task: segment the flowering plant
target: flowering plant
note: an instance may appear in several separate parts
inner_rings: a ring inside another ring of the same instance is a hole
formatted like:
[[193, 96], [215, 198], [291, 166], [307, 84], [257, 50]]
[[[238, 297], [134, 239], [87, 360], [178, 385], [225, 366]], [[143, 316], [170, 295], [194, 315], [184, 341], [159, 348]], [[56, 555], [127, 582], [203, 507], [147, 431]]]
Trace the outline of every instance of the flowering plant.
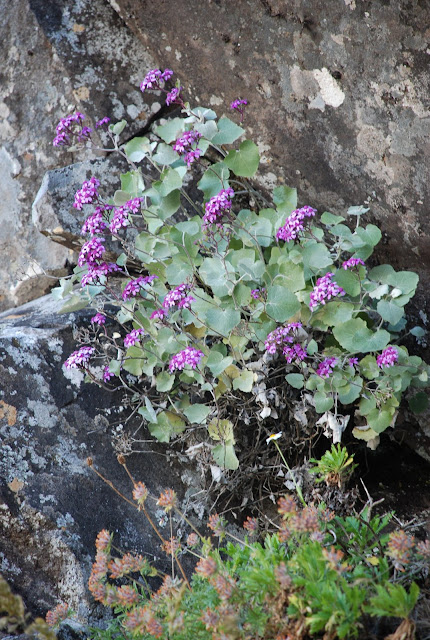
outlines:
[[[168, 104], [176, 104], [183, 114], [155, 127], [149, 137], [138, 137], [120, 145], [125, 121], [109, 125], [106, 117], [95, 125], [130, 163], [130, 171], [121, 175], [121, 188], [110, 197], [102, 195], [102, 185], [93, 175], [75, 195], [74, 209], [88, 213], [81, 232], [91, 237], [82, 245], [74, 275], [54, 290], [56, 298], [69, 297], [63, 311], [71, 311], [88, 303], [97, 309], [88, 342], [66, 360], [65, 367], [82, 369], [96, 383], [132, 389], [138, 412], [155, 438], [165, 443], [191, 426], [207, 425], [213, 458], [220, 467], [235, 469], [239, 463], [234, 447], [236, 440], [234, 425], [246, 425], [258, 448], [279, 422], [295, 423], [310, 438], [321, 424], [336, 443], [353, 414], [353, 435], [376, 446], [380, 432], [394, 426], [401, 397], [408, 389], [410, 407], [418, 412], [425, 409], [429, 367], [399, 342], [406, 331], [405, 306], [415, 293], [419, 276], [409, 271], [396, 272], [390, 265], [366, 266], [382, 234], [375, 224], [361, 224], [367, 209], [353, 206], [342, 216], [298, 205], [296, 190], [283, 185], [275, 188], [270, 198], [252, 183], [260, 161], [258, 148], [250, 139], [229, 150], [246, 131], [225, 115], [218, 119], [212, 109], [191, 106], [184, 100], [182, 87], [164, 88], [172, 79], [173, 71], [150, 70], [140, 89], [165, 93]], [[94, 131], [83, 125], [83, 114], [74, 114], [60, 122], [54, 144], [69, 147], [96, 144]], [[193, 199], [187, 186], [195, 178], [201, 197]], [[243, 120], [246, 99], [231, 104]], [[118, 322], [120, 331], [109, 332], [106, 317]], [[116, 250], [117, 259], [108, 261], [108, 244]], [[425, 333], [418, 326], [408, 332], [418, 338]], [[156, 180], [147, 177], [156, 171]]]

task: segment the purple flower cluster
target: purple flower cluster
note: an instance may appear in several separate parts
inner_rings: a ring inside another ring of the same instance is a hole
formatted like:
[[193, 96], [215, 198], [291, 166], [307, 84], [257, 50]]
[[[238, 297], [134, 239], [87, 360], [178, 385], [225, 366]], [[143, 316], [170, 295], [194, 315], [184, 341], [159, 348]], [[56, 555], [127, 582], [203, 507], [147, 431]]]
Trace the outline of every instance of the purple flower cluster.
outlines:
[[98, 205], [93, 213], [85, 221], [83, 227], [82, 225], [81, 234], [84, 235], [89, 233], [92, 237], [98, 233], [103, 233], [107, 226], [107, 225], [103, 217], [103, 212], [106, 208]]
[[95, 127], [98, 128], [102, 127], [109, 124], [110, 120], [110, 118], [108, 117], [103, 117], [103, 118], [96, 122]]
[[330, 357], [323, 360], [319, 365], [316, 372], [317, 375], [323, 378], [328, 378], [332, 373], [334, 368], [338, 361], [336, 357]]
[[87, 273], [82, 277], [81, 282], [81, 287], [86, 287], [84, 286], [100, 283], [102, 277], [104, 277], [114, 272], [119, 272], [123, 270], [120, 267], [114, 263], [107, 263], [103, 262], [96, 265], [89, 265], [89, 269]]
[[96, 177], [91, 177], [89, 181], [84, 181], [81, 189], [76, 192], [75, 196], [75, 200], [73, 205], [77, 210], [82, 210], [84, 204], [88, 204], [92, 203], [97, 200], [99, 195], [97, 190], [100, 185], [100, 181]]
[[365, 265], [364, 261], [359, 258], [351, 258], [348, 260], [343, 262], [342, 267], [345, 270], [347, 270], [354, 267], [359, 265], [360, 264], [364, 266]]
[[176, 370], [183, 370], [186, 365], [190, 366], [194, 369], [199, 365], [204, 353], [192, 347], [188, 347], [172, 357], [169, 364], [169, 369], [171, 373]]
[[276, 329], [268, 334], [265, 341], [265, 347], [268, 353], [273, 354], [277, 353], [278, 347], [283, 349], [286, 346], [293, 343], [298, 329], [303, 325], [299, 322], [291, 323], [285, 326], [276, 328]]
[[292, 347], [286, 346], [283, 349], [283, 353], [288, 363], [290, 364], [295, 360], [303, 361], [307, 356], [307, 352], [305, 347], [304, 349], [300, 344], [296, 343], [291, 346]]
[[106, 383], [107, 382], [115, 375], [112, 371], [111, 372], [108, 365], [106, 365], [104, 369], [103, 375], [103, 379]]
[[234, 196], [234, 190], [230, 187], [226, 189], [223, 189], [216, 195], [211, 198], [205, 205], [205, 213], [203, 217], [203, 226], [207, 226], [210, 224], [219, 224], [222, 217], [231, 211], [232, 204], [231, 200]]
[[125, 347], [129, 347], [133, 346], [138, 342], [140, 341], [140, 336], [144, 334], [144, 330], [141, 328], [133, 330], [130, 333], [125, 336], [124, 341], [124, 345]]
[[349, 366], [354, 367], [356, 365], [358, 365], [358, 361], [359, 362], [357, 357], [351, 357], [353, 358], [349, 358], [348, 361]]
[[331, 272], [327, 272], [326, 274], [318, 279], [314, 288], [310, 295], [310, 309], [313, 310], [319, 304], [325, 305], [324, 304], [333, 297], [345, 295], [345, 291], [334, 282], [332, 280], [334, 274]]
[[304, 226], [305, 218], [309, 218], [315, 216], [316, 210], [309, 206], [305, 206], [301, 208], [294, 210], [287, 218], [283, 226], [279, 228], [276, 234], [277, 240], [289, 241], [294, 240], [298, 237], [299, 233], [304, 230]]
[[189, 168], [193, 162], [199, 158], [202, 151], [194, 146], [202, 136], [198, 131], [192, 130], [190, 131], [185, 131], [175, 142], [172, 147], [175, 152], [182, 156], [182, 158]]
[[265, 287], [261, 289], [255, 289], [251, 290], [251, 297], [256, 300], [261, 299], [264, 295], [266, 291]]
[[379, 368], [394, 366], [393, 365], [397, 362], [398, 358], [398, 352], [396, 348], [389, 346], [378, 355], [376, 361]]
[[155, 310], [154, 310], [150, 316], [150, 319], [158, 320], [162, 320], [168, 315], [168, 311], [166, 309], [160, 308]]
[[86, 264], [92, 267], [97, 266], [97, 262], [102, 256], [106, 249], [103, 245], [106, 239], [97, 237], [93, 237], [82, 246], [78, 259], [78, 265], [83, 266]]
[[82, 127], [82, 121], [86, 118], [80, 111], [61, 119], [56, 128], [57, 134], [53, 141], [53, 146], [70, 146], [73, 142], [73, 138], [76, 138], [76, 141], [81, 142], [90, 137], [92, 130], [88, 127]]
[[122, 206], [115, 209], [115, 211], [111, 221], [109, 225], [109, 229], [112, 234], [116, 234], [121, 228], [126, 228], [130, 223], [129, 212], [126, 207]]
[[163, 73], [160, 69], [154, 69], [149, 71], [142, 82], [140, 86], [141, 91], [143, 92], [148, 89], [156, 90], [161, 88], [161, 84], [165, 82], [171, 78], [173, 74], [173, 71], [169, 69], [165, 69]]
[[191, 302], [195, 300], [192, 296], [188, 295], [191, 285], [183, 283], [167, 293], [164, 299], [163, 304], [164, 309], [168, 309], [175, 306], [178, 306], [178, 308], [189, 308], [191, 303]]
[[100, 326], [105, 324], [106, 320], [106, 316], [105, 316], [101, 313], [97, 312], [96, 315], [91, 318], [91, 323], [96, 324], [97, 324]]
[[239, 112], [241, 117], [241, 123], [243, 120], [244, 114], [246, 106], [247, 106], [248, 102], [246, 99], [240, 99], [240, 98], [235, 100], [230, 104], [230, 108]]
[[183, 101], [181, 97], [180, 93], [183, 87], [179, 86], [180, 87], [175, 87], [167, 94], [166, 99], [166, 104], [169, 105], [173, 103], [183, 104]]
[[72, 353], [67, 359], [64, 364], [65, 367], [69, 369], [83, 367], [88, 363], [91, 357], [95, 351], [95, 347], [83, 346], [78, 350]]
[[150, 284], [159, 276], [152, 275], [144, 277], [140, 275], [138, 278], [130, 280], [125, 287], [122, 294], [123, 300], [125, 301], [132, 297], [136, 297], [140, 293], [142, 285]]

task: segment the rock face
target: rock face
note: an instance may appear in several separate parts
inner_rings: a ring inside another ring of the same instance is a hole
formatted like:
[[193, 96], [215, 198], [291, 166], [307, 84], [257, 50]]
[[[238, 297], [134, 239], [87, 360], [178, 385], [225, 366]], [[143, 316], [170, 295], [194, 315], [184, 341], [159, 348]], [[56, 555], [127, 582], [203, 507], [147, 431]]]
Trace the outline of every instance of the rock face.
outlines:
[[[47, 296], [0, 315], [0, 375], [3, 383], [0, 398], [0, 570], [14, 591], [21, 595], [32, 614], [40, 615], [60, 601], [67, 601], [84, 621], [94, 605], [86, 587], [94, 555], [94, 542], [98, 531], [105, 528], [115, 533], [115, 544], [120, 548], [146, 553], [168, 571], [168, 563], [160, 549], [159, 541], [142, 514], [123, 501], [88, 468], [85, 458], [92, 456], [96, 468], [130, 499], [132, 486], [111, 445], [113, 432], [124, 417], [121, 394], [116, 394], [83, 382], [83, 374], [77, 370], [65, 371], [62, 363], [76, 347], [72, 327], [86, 326], [91, 313], [88, 309], [66, 316], [56, 314], [60, 305]], [[151, 443], [144, 446], [146, 453], [129, 459], [129, 467], [135, 478], [146, 483], [152, 495], [156, 496], [167, 487], [172, 487], [182, 496], [184, 491], [179, 472], [168, 463], [165, 449]], [[151, 501], [148, 507], [157, 523], [164, 513]], [[160, 530], [169, 538], [167, 520]], [[110, 416], [111, 428], [106, 417], [106, 410]]]

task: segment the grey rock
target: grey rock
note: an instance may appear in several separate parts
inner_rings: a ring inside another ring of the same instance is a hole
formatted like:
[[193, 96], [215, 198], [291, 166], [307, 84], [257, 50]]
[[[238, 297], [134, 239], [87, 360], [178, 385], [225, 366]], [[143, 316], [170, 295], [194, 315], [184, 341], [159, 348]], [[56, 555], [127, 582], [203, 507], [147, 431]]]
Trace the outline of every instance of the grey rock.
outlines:
[[[91, 311], [87, 309], [65, 316], [57, 313], [61, 304], [47, 296], [0, 315], [0, 374], [2, 381], [0, 396], [0, 570], [14, 591], [23, 597], [27, 607], [33, 615], [43, 615], [60, 601], [65, 601], [76, 611], [81, 622], [94, 621], [93, 601], [86, 587], [94, 555], [94, 541], [99, 530], [106, 528], [115, 534], [115, 544], [122, 549], [146, 553], [163, 570], [169, 570], [169, 562], [160, 549], [159, 541], [142, 514], [121, 499], [95, 475], [85, 462], [88, 456], [92, 457], [96, 468], [130, 499], [133, 486], [118, 462], [112, 444], [114, 425], [125, 420], [122, 392], [115, 393], [83, 382], [83, 374], [76, 370], [65, 371], [63, 362], [76, 348], [73, 329], [87, 326]], [[128, 457], [128, 465], [135, 478], [145, 482], [154, 497], [170, 486], [182, 497], [186, 491], [180, 478], [183, 469], [169, 463], [164, 446], [146, 442], [145, 453]], [[148, 501], [148, 509], [155, 520], [161, 516], [154, 501]], [[169, 538], [168, 528], [163, 525], [160, 530]]]

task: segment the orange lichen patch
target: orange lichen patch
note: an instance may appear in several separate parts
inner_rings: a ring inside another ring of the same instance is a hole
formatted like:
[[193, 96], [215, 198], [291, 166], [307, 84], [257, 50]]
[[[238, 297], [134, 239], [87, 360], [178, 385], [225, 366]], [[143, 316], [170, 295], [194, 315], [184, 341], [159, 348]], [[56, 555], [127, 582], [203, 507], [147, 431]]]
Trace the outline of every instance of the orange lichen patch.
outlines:
[[76, 23], [75, 22], [72, 28], [75, 33], [81, 33], [85, 31], [85, 25]]
[[0, 401], [0, 419], [7, 418], [8, 425], [11, 426], [15, 425], [17, 417], [17, 411], [15, 407], [4, 402], [5, 401]]
[[8, 487], [12, 492], [17, 493], [24, 487], [24, 482], [20, 481], [19, 479], [15, 477], [12, 481], [8, 483]]

